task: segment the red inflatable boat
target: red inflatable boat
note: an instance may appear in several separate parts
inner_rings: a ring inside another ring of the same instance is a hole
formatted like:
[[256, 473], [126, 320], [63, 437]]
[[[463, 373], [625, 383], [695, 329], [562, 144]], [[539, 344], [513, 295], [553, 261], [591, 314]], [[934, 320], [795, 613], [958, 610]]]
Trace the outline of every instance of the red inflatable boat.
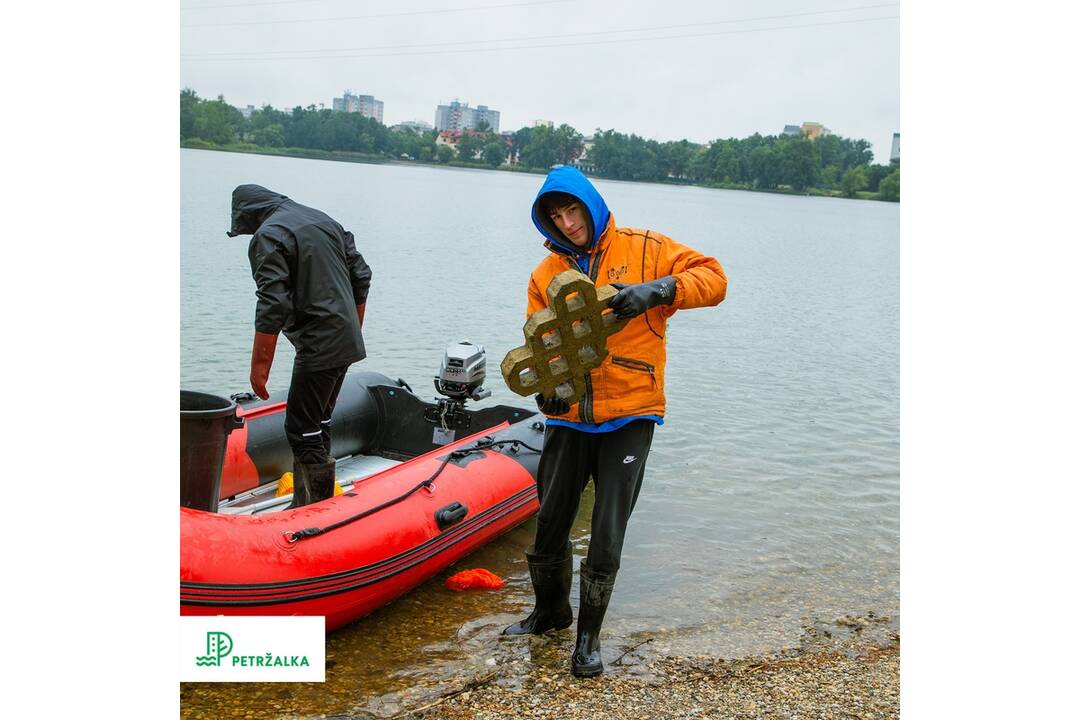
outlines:
[[542, 415], [505, 405], [474, 411], [459, 403], [428, 403], [418, 398], [404, 382], [373, 373], [348, 374], [332, 419], [332, 453], [337, 459], [337, 481], [343, 493], [309, 506], [287, 510], [292, 495], [276, 496], [279, 476], [291, 470], [291, 454], [283, 432], [284, 398], [253, 402], [239, 397], [237, 429], [229, 433], [218, 495], [206, 508], [189, 507], [182, 489], [180, 599], [181, 615], [324, 615], [329, 631], [371, 612], [441, 571], [452, 563], [529, 518], [538, 509], [535, 475], [543, 440]]

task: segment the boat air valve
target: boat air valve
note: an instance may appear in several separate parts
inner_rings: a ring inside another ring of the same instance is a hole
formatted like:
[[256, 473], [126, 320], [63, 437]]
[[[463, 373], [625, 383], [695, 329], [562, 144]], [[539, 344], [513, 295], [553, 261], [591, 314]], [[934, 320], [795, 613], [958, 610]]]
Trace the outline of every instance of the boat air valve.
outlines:
[[471, 424], [471, 419], [465, 409], [465, 401], [470, 400], [478, 401], [490, 397], [491, 391], [482, 387], [486, 374], [486, 354], [483, 346], [464, 341], [450, 344], [446, 349], [438, 374], [434, 378], [434, 385], [437, 392], [444, 397], [438, 398], [436, 406], [427, 409], [424, 414], [425, 420], [436, 425], [434, 442], [441, 445], [452, 440], [457, 428], [468, 430]]

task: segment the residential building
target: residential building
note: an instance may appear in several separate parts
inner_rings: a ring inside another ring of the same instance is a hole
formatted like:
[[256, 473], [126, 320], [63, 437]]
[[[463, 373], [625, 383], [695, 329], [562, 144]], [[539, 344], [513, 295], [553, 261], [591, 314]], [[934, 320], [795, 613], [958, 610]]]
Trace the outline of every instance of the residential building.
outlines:
[[355, 95], [350, 90], [346, 90], [343, 97], [333, 99], [333, 111], [340, 112], [359, 113], [365, 117], [373, 118], [382, 124], [383, 120], [384, 103], [369, 95]]
[[470, 108], [468, 104], [454, 100], [448, 105], [437, 105], [435, 120], [435, 128], [440, 131], [449, 130], [474, 130], [478, 128], [481, 122], [485, 122], [493, 132], [499, 133], [500, 112], [492, 109], [485, 105], [479, 105], [475, 108]]
[[431, 124], [421, 120], [406, 120], [395, 125], [390, 129], [401, 131], [408, 130], [419, 134], [429, 131], [433, 129]]
[[890, 155], [890, 161], [899, 161], [900, 157], [900, 135], [898, 132], [893, 134]]
[[485, 105], [479, 105], [476, 109], [476, 123], [478, 127], [481, 122], [486, 122], [492, 132], [499, 133], [500, 119], [500, 112], [489, 108]]
[[554, 128], [554, 122], [549, 120], [538, 119], [534, 120], [533, 127], [543, 127]]
[[817, 139], [818, 137], [832, 134], [831, 131], [820, 123], [807, 121], [809, 122], [803, 122], [800, 129], [803, 135], [805, 135], [808, 139], [813, 140]]
[[789, 124], [784, 126], [782, 134], [786, 136], [799, 136], [803, 133], [799, 125], [791, 125]]
[[[445, 130], [438, 133], [436, 140], [436, 146], [445, 145], [449, 146], [457, 150], [460, 142], [466, 137], [470, 137], [483, 138], [487, 137], [487, 133], [475, 130]], [[507, 158], [502, 164], [506, 165], [511, 163], [510, 151], [513, 140], [513, 133], [499, 133], [499, 137], [506, 146], [508, 151]], [[478, 151], [477, 157], [472, 159], [478, 159], [480, 156]]]
[[589, 174], [595, 172], [595, 167], [588, 157], [590, 151], [594, 145], [595, 136], [588, 136], [583, 138], [583, 150], [581, 155], [574, 161], [573, 165], [579, 169], [584, 173]]

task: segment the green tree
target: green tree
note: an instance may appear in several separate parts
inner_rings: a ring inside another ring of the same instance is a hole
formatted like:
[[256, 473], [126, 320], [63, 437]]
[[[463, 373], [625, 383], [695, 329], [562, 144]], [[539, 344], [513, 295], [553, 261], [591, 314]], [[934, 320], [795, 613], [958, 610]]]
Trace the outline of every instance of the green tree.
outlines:
[[821, 171], [819, 179], [820, 186], [825, 189], [832, 189], [836, 187], [840, 177], [839, 166], [831, 164], [825, 166]]
[[858, 191], [865, 190], [868, 185], [868, 173], [865, 165], [858, 165], [849, 169], [843, 176], [841, 183], [841, 188], [844, 195], [849, 198], [855, 197]]
[[243, 125], [244, 119], [241, 113], [235, 108], [225, 102], [223, 97], [219, 96], [216, 100], [199, 102], [195, 107], [195, 114], [193, 126], [193, 136], [221, 145], [232, 143], [238, 139], [238, 132]]
[[521, 163], [528, 167], [542, 169], [546, 169], [558, 163], [559, 155], [559, 144], [554, 129], [544, 126], [532, 128], [528, 143], [522, 150]]
[[881, 200], [896, 201], [900, 201], [900, 171], [898, 169], [880, 181], [878, 196]]
[[458, 156], [460, 160], [468, 162], [473, 162], [483, 149], [484, 145], [484, 138], [475, 135], [465, 134], [457, 146]]
[[685, 139], [678, 142], [666, 142], [659, 145], [657, 156], [661, 176], [676, 179], [684, 179], [689, 177], [691, 160], [697, 147]]
[[886, 164], [876, 164], [867, 166], [868, 184], [867, 191], [878, 193], [880, 181], [896, 169]]
[[313, 105], [306, 108], [298, 106], [293, 108], [289, 122], [286, 126], [286, 145], [290, 147], [307, 148], [319, 148], [318, 140], [319, 120], [317, 111]]
[[869, 141], [862, 139], [853, 140], [845, 139], [851, 149], [849, 152], [849, 166], [860, 165], [868, 165], [873, 159], [872, 145]]
[[780, 164], [780, 176], [778, 184], [790, 185], [794, 189], [800, 191], [817, 184], [820, 173], [820, 153], [817, 148], [815, 142], [805, 138], [788, 138], [777, 144], [777, 157]]
[[613, 130], [597, 131], [594, 137], [594, 143], [590, 153], [590, 160], [600, 175], [617, 179], [630, 180], [663, 180], [666, 176], [665, 166], [661, 159], [661, 145], [655, 141], [648, 140], [636, 135], [624, 135]]
[[713, 150], [714, 144], [699, 147], [695, 152], [690, 161], [689, 168], [690, 178], [695, 182], [705, 182], [712, 179], [712, 174], [711, 165], [715, 160], [715, 154]]
[[448, 145], [439, 145], [437, 148], [437, 158], [439, 162], [445, 164], [451, 161], [455, 155], [455, 151]]
[[252, 132], [252, 140], [257, 145], [265, 147], [284, 147], [284, 130], [282, 126], [278, 124], [266, 126]]
[[754, 187], [767, 188], [775, 188], [780, 182], [779, 163], [776, 155], [770, 146], [764, 144], [756, 146], [750, 151], [748, 159], [749, 169], [749, 176]]
[[483, 158], [484, 162], [494, 168], [498, 166], [504, 162], [507, 156], [507, 150], [505, 144], [499, 141], [489, 143], [483, 147]]
[[567, 124], [562, 124], [553, 132], [553, 139], [555, 147], [556, 161], [562, 164], [569, 165], [574, 163], [581, 155], [584, 149], [583, 135]]
[[196, 107], [200, 101], [195, 91], [188, 89], [183, 89], [180, 94], [180, 135], [181, 139], [185, 139], [194, 135], [196, 112]]
[[835, 135], [820, 135], [814, 142], [820, 156], [820, 161], [822, 169], [832, 166], [836, 166], [836, 180], [840, 179], [849, 166], [849, 148], [842, 137]]
[[276, 110], [268, 104], [253, 112], [246, 124], [247, 130], [253, 133], [258, 130], [274, 125], [279, 125], [284, 129], [290, 118], [289, 114]]
[[513, 133], [511, 147], [512, 161], [516, 163], [522, 162], [521, 155], [522, 150], [529, 144], [533, 131], [533, 127], [524, 127]]

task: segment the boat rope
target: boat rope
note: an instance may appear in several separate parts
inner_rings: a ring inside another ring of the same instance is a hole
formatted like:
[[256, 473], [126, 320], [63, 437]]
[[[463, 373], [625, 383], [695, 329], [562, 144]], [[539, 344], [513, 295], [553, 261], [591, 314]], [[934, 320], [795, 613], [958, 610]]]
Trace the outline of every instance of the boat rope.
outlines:
[[287, 531], [283, 534], [288, 542], [294, 543], [304, 539], [325, 534], [399, 503], [421, 489], [431, 487], [435, 480], [450, 462], [461, 459], [471, 454], [507, 445], [511, 446], [510, 451], [516, 454], [522, 447], [540, 455], [541, 450], [519, 440], [494, 440], [488, 435], [477, 441], [476, 445], [451, 451], [443, 460], [436, 471], [428, 478], [399, 496], [376, 506], [322, 528], [312, 527], [294, 531]]

